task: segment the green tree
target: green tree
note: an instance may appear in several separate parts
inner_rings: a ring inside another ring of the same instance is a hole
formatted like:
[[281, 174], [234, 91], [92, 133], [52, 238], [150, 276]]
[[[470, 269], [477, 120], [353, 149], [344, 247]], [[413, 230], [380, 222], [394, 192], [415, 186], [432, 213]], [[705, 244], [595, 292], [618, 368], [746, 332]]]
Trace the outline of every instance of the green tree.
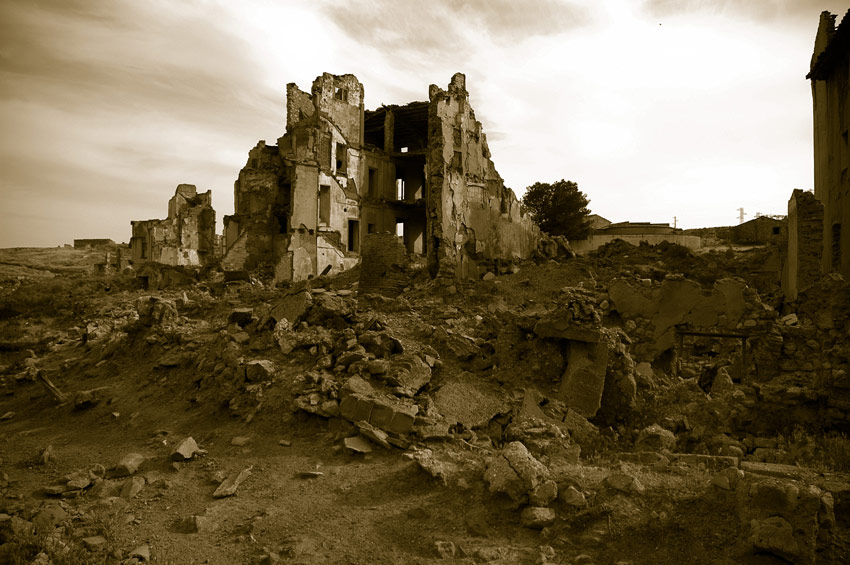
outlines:
[[584, 239], [590, 234], [591, 228], [590, 224], [587, 220], [590, 211], [587, 207], [589, 201], [586, 194], [579, 191], [577, 182], [562, 180], [552, 183], [544, 183], [538, 182], [528, 187], [522, 199], [522, 204], [542, 230], [552, 235], [561, 235], [570, 240]]

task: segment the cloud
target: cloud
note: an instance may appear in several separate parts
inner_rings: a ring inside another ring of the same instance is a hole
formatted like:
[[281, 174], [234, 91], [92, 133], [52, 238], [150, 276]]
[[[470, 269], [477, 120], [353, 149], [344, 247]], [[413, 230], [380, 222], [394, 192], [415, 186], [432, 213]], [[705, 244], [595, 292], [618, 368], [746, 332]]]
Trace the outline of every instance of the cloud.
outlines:
[[375, 0], [367, 3], [361, 2], [356, 3], [337, 1], [326, 2], [322, 6], [323, 13], [351, 38], [363, 45], [389, 50], [396, 54], [412, 54], [419, 58], [450, 56], [459, 60], [476, 48], [475, 36], [483, 32], [498, 44], [515, 43], [535, 36], [557, 34], [587, 23], [589, 19], [589, 11], [577, 5], [557, 0], [532, 0], [521, 2], [510, 0], [437, 0], [429, 2], [414, 0]]
[[647, 14], [659, 18], [682, 15], [705, 14], [739, 15], [764, 22], [776, 20], [795, 20], [802, 25], [817, 26], [817, 18], [821, 11], [825, 10], [843, 15], [847, 8], [846, 2], [842, 0], [677, 0], [645, 0], [642, 7]]

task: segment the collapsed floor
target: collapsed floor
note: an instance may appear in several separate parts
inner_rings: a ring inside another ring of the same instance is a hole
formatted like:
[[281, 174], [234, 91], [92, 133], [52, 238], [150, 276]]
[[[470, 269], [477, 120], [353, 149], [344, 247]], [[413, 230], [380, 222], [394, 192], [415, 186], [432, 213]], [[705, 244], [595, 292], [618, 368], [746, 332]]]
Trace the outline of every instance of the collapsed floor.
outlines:
[[433, 563], [447, 559], [465, 563], [840, 563], [848, 561], [850, 486], [847, 428], [848, 287], [840, 278], [826, 279], [788, 304], [759, 272], [763, 251], [694, 254], [676, 245], [635, 247], [615, 241], [586, 258], [500, 266], [467, 287], [439, 287], [423, 272], [413, 272], [399, 299], [358, 293], [357, 270], [275, 291], [255, 282], [225, 282], [216, 278], [159, 277], [168, 288], [154, 292], [134, 288], [132, 279], [74, 276], [4, 280], [0, 308], [0, 373], [5, 393], [0, 401], [0, 489], [0, 560], [27, 563], [276, 563]]

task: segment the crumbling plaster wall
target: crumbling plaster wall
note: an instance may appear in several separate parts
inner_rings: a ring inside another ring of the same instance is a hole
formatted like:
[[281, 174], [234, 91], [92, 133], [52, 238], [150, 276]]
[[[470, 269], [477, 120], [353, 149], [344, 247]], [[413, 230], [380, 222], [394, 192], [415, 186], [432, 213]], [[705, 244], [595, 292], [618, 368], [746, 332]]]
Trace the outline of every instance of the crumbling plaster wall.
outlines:
[[517, 259], [529, 257], [539, 243], [540, 231], [528, 216], [521, 213], [517, 199], [511, 190], [505, 187], [493, 164], [481, 123], [476, 121], [465, 86], [465, 75], [456, 73], [445, 91], [432, 84], [429, 91], [428, 142], [428, 231], [432, 243], [429, 247], [429, 261], [436, 265], [443, 276], [459, 279], [479, 276], [478, 262], [485, 259]]
[[[346, 254], [349, 220], [359, 218], [357, 179], [360, 175], [363, 87], [353, 75], [336, 76], [326, 73], [314, 80], [310, 93], [303, 92], [294, 84], [287, 85], [287, 130], [275, 147], [266, 147], [263, 141], [251, 152], [235, 186], [236, 213], [226, 219], [225, 231], [227, 251], [223, 266], [227, 269], [253, 268], [264, 261], [273, 265], [276, 279], [299, 281], [315, 276], [329, 266], [332, 272], [351, 267], [356, 260]], [[328, 210], [320, 210], [321, 186], [329, 187], [325, 195]]]
[[168, 217], [164, 219], [155, 219], [131, 222], [132, 235], [130, 244], [133, 263], [157, 262], [169, 265], [192, 266], [202, 266], [215, 255], [215, 213], [211, 205], [211, 190], [198, 195], [195, 185], [180, 184], [168, 204]]
[[234, 215], [224, 217], [226, 253], [222, 261], [222, 266], [228, 270], [239, 270], [256, 267], [261, 263], [273, 261], [275, 246], [281, 244], [281, 240], [288, 240], [287, 234], [281, 232], [279, 224], [275, 214], [277, 205], [286, 205], [280, 199], [281, 184], [288, 180], [290, 172], [280, 157], [278, 147], [266, 145], [265, 141], [261, 141], [249, 151], [247, 163], [240, 171], [238, 178], [234, 185]]
[[742, 281], [735, 279], [719, 279], [710, 290], [703, 290], [698, 283], [684, 278], [680, 275], [669, 275], [660, 283], [646, 278], [643, 282], [624, 279], [615, 279], [609, 284], [608, 295], [612, 311], [616, 311], [623, 320], [627, 332], [633, 339], [633, 352], [637, 360], [651, 362], [662, 353], [675, 348], [676, 325], [685, 324], [691, 329], [748, 333], [760, 333], [776, 315], [770, 308], [763, 305], [755, 292]]

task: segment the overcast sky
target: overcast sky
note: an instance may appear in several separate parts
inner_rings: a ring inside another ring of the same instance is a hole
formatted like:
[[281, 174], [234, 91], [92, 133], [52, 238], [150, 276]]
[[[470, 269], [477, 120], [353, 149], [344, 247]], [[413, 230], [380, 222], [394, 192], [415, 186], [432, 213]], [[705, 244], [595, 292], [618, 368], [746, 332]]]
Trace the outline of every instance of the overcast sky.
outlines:
[[812, 188], [811, 93], [807, 73], [820, 11], [844, 14], [848, 3], [831, 0], [366, 0], [194, 0], [3, 0], [0, 4], [0, 247], [60, 245], [82, 237], [130, 241], [130, 220], [166, 217], [168, 200], [180, 182], [212, 190], [218, 221], [233, 210], [233, 183], [251, 148], [262, 138], [273, 144], [285, 131], [285, 84], [295, 82], [306, 91], [321, 72], [356, 74], [365, 87], [366, 109], [427, 99], [429, 83], [445, 88], [454, 72], [465, 72], [472, 105], [486, 132], [496, 168], [519, 197], [532, 182], [570, 179], [589, 195], [591, 210], [613, 221], [674, 222], [683, 228], [735, 224], [739, 206], [748, 214], [783, 214], [793, 188]]

